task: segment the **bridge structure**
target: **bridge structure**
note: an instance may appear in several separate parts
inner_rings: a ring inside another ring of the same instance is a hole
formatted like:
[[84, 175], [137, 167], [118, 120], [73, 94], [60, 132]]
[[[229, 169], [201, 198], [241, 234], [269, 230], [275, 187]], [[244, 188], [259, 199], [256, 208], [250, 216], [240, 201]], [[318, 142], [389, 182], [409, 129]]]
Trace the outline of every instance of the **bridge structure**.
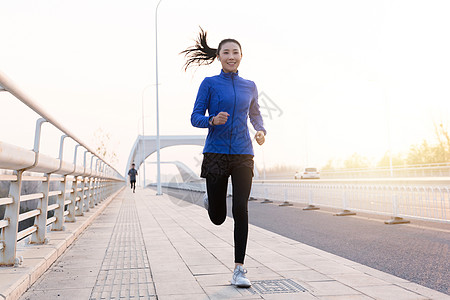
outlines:
[[[30, 150], [0, 141], [0, 181], [8, 184], [8, 194], [0, 197], [0, 299], [52, 299], [63, 295], [63, 299], [228, 299], [232, 298], [261, 299], [276, 299], [279, 292], [298, 298], [315, 299], [322, 297], [363, 297], [375, 299], [447, 299], [447, 295], [344, 259], [253, 226], [254, 233], [250, 241], [255, 250], [249, 250], [255, 276], [254, 287], [247, 291], [223, 284], [233, 270], [223, 266], [228, 262], [223, 253], [232, 252], [232, 241], [228, 238], [220, 238], [201, 207], [174, 205], [166, 195], [157, 196], [149, 189], [139, 189], [136, 196], [126, 189], [126, 174], [119, 172], [37, 103], [24, 93], [4, 74], [0, 73], [0, 91], [10, 93], [40, 116], [36, 123], [34, 147]], [[316, 210], [325, 207], [342, 210], [335, 216], [348, 216], [362, 211], [388, 216], [387, 224], [405, 223], [415, 219], [449, 223], [450, 210], [449, 187], [446, 183], [438, 185], [390, 184], [354, 180], [347, 182], [317, 181], [287, 182], [254, 180], [250, 199], [261, 199], [265, 202], [277, 201], [282, 206], [302, 203], [305, 210]], [[139, 136], [131, 149], [126, 168], [133, 162], [140, 167], [149, 155], [157, 151], [155, 136]], [[163, 182], [163, 186], [185, 191], [205, 192], [205, 184], [182, 163], [174, 161], [181, 174], [182, 182]], [[40, 153], [41, 125], [48, 122], [61, 132], [58, 158]], [[205, 136], [160, 136], [161, 148], [180, 145], [204, 145]], [[44, 272], [65, 266], [76, 271], [75, 286], [85, 278], [83, 288], [76, 287], [60, 274], [48, 279], [52, 288], [46, 283]], [[75, 142], [73, 160], [63, 156], [64, 145], [69, 138]], [[39, 183], [33, 192], [25, 192], [23, 186], [29, 182]], [[222, 232], [232, 236], [233, 227], [230, 221]], [[36, 203], [30, 210], [22, 211], [23, 203]], [[316, 274], [313, 279], [305, 277], [305, 273]], [[67, 262], [63, 260], [65, 253], [71, 253]], [[86, 244], [77, 247], [78, 239]], [[36, 283], [41, 275], [43, 284]]]
[[[124, 174], [126, 175], [131, 164], [135, 163], [137, 169], [142, 168], [144, 178], [143, 182], [145, 183], [145, 165], [144, 163], [147, 158], [158, 150], [157, 146], [157, 136], [145, 136], [139, 135], [133, 145], [129, 156]], [[184, 145], [192, 145], [203, 146], [205, 142], [206, 136], [202, 135], [175, 135], [169, 136], [165, 135], [160, 137], [160, 149], [176, 146]], [[177, 163], [179, 168], [181, 168], [189, 172], [193, 172], [192, 170], [188, 171], [188, 167], [183, 164]]]

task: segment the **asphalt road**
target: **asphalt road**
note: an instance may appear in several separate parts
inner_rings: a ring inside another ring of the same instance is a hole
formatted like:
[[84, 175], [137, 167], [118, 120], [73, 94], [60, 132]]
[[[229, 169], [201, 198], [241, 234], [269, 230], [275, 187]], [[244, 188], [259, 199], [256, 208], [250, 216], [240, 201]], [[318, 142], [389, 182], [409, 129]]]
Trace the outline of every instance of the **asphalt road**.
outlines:
[[[333, 216], [332, 210], [306, 211], [301, 209], [305, 206], [297, 204], [292, 207], [279, 207], [278, 203], [262, 204], [260, 200], [249, 202], [249, 222], [255, 225], [300, 242], [402, 278], [450, 295], [450, 225], [446, 224], [420, 221], [413, 221], [409, 224], [397, 225], [387, 225], [383, 223], [386, 218], [377, 216], [363, 215], [341, 217]], [[202, 205], [202, 193], [169, 189], [162, 191], [170, 195], [172, 200], [178, 205]], [[229, 198], [229, 216], [231, 211]]]

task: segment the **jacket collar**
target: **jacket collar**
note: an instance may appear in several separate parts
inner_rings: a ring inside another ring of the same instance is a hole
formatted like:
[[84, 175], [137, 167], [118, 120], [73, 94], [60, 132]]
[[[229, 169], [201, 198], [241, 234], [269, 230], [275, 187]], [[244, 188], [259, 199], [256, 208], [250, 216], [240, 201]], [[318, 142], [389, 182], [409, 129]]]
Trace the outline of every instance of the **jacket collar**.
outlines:
[[239, 71], [238, 71], [235, 73], [227, 73], [223, 71], [223, 70], [222, 68], [220, 75], [221, 77], [229, 79], [235, 78], [239, 77]]

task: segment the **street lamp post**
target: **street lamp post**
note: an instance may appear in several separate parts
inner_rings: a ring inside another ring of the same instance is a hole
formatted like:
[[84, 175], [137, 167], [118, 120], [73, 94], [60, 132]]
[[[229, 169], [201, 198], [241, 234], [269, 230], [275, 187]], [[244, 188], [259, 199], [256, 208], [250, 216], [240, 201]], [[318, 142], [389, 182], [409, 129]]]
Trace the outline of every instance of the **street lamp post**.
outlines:
[[158, 8], [162, 0], [159, 0], [155, 10], [155, 49], [156, 63], [155, 67], [156, 71], [156, 123], [157, 135], [156, 139], [157, 153], [157, 195], [162, 195], [161, 187], [160, 166], [160, 147], [159, 124], [159, 93], [158, 86], [159, 88], [158, 79], [158, 40], [157, 31], [158, 33], [157, 26], [157, 16]]
[[[386, 115], [387, 138], [388, 145], [389, 161], [389, 170], [390, 178], [394, 176], [393, 170], [392, 151], [391, 129], [391, 120], [390, 109], [389, 100], [387, 96], [386, 86], [386, 82], [384, 81], [378, 84], [381, 86], [385, 103]], [[369, 81], [375, 82], [379, 82], [375, 79], [369, 79]]]
[[[144, 93], [148, 86], [144, 88], [142, 92], [142, 133], [144, 139], [145, 136], [144, 125]], [[143, 188], [145, 188], [145, 181], [146, 177], [145, 166], [145, 140], [143, 139], [143, 157], [142, 156], [143, 162]]]
[[390, 177], [392, 177], [394, 176], [393, 172], [392, 153], [392, 149], [391, 132], [390, 107], [389, 102], [386, 91], [386, 87], [383, 87], [383, 91], [385, 100], [386, 113], [387, 119], [387, 127], [388, 143], [389, 159], [389, 163]]
[[145, 140], [144, 121], [145, 117], [144, 110], [144, 96], [145, 92], [147, 89], [148, 88], [154, 85], [155, 84], [150, 84], [143, 88], [141, 97], [142, 103], [142, 134], [143, 138], [142, 140], [143, 146], [142, 144], [143, 158], [143, 173], [144, 185], [143, 187], [145, 188], [146, 171], [145, 166], [145, 154], [146, 156], [145, 149]]

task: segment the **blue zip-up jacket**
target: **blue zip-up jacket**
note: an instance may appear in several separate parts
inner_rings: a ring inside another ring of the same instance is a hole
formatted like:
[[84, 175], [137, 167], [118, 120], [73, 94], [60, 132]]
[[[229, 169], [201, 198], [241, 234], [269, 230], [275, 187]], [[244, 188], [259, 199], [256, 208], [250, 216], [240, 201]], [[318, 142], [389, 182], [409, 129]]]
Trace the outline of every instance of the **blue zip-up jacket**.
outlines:
[[[191, 118], [192, 125], [196, 127], [209, 129], [204, 148], [202, 153], [243, 154], [247, 154], [254, 155], [252, 143], [247, 125], [248, 116], [255, 130], [266, 132], [263, 126], [263, 120], [259, 109], [257, 88], [254, 82], [240, 77], [238, 73], [226, 73], [222, 70], [220, 75], [205, 78], [201, 84], [198, 92]], [[209, 118], [223, 111], [229, 114], [226, 124], [213, 126], [209, 124]], [[208, 116], [205, 115], [208, 110]]]

